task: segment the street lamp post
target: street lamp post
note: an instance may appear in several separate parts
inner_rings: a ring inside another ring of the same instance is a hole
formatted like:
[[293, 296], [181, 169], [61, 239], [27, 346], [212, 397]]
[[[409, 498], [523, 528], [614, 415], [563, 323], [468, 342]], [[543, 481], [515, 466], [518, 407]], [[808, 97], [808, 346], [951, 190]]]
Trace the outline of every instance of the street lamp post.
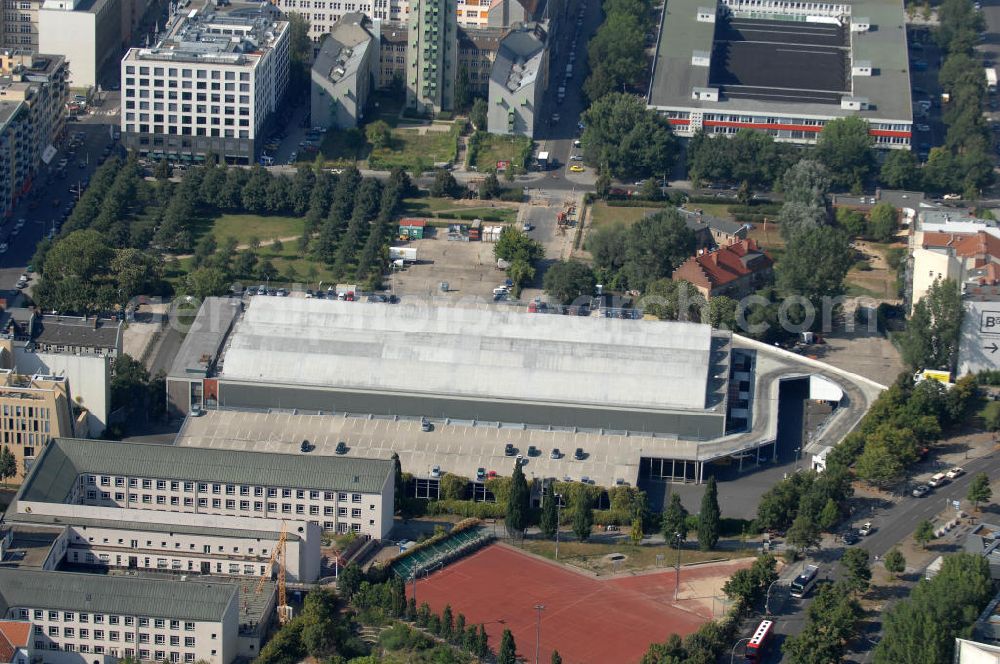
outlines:
[[556, 537], [555, 544], [555, 559], [558, 560], [559, 556], [559, 537], [560, 517], [561, 511], [560, 502], [562, 495], [554, 493], [552, 494], [556, 501], [557, 509]]
[[679, 586], [679, 577], [682, 541], [682, 537], [679, 532], [675, 532], [674, 535], [676, 543], [677, 553], [677, 558], [675, 566], [675, 583], [674, 602], [678, 602]]
[[741, 643], [745, 641], [749, 642], [751, 638], [747, 637], [742, 637], [744, 638], [739, 639], [733, 647], [731, 654], [730, 664], [733, 664], [735, 656], [735, 651]]
[[776, 579], [770, 583], [766, 592], [765, 605], [765, 617], [770, 616], [769, 606], [769, 602], [771, 591], [773, 587], [780, 579]]
[[798, 469], [800, 464], [801, 454], [801, 447], [796, 447], [795, 451], [796, 457], [796, 469]]
[[534, 608], [537, 614], [536, 627], [536, 637], [535, 660], [535, 664], [539, 664], [540, 640], [540, 628], [541, 614], [545, 607], [543, 604], [536, 604]]

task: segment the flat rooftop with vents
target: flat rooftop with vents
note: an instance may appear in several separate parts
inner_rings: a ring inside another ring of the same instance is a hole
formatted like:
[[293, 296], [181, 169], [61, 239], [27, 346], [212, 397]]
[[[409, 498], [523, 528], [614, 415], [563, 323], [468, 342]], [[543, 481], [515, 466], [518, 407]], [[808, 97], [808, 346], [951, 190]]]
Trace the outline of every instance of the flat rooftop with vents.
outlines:
[[673, 0], [665, 7], [647, 101], [650, 108], [664, 112], [680, 135], [691, 135], [702, 128], [709, 133], [730, 134], [742, 128], [765, 130], [779, 140], [807, 143], [814, 141], [823, 124], [832, 119], [854, 115], [867, 119], [878, 147], [909, 148], [912, 116], [905, 24], [901, 3], [884, 0], [859, 0], [836, 3], [790, 3], [777, 0], [725, 0], [717, 4], [700, 0]]

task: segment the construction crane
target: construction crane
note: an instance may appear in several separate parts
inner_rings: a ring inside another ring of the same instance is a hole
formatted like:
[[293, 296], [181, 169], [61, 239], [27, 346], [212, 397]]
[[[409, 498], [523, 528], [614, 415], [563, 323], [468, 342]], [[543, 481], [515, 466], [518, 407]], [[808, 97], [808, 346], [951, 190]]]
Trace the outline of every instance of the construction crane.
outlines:
[[278, 599], [277, 612], [280, 624], [284, 625], [292, 618], [292, 607], [287, 604], [286, 597], [285, 575], [286, 563], [286, 524], [283, 520], [279, 537], [263, 573], [259, 578], [255, 588], [254, 595], [259, 596], [263, 589], [265, 582], [270, 579], [271, 573], [275, 564], [278, 565], [277, 583], [278, 587]]

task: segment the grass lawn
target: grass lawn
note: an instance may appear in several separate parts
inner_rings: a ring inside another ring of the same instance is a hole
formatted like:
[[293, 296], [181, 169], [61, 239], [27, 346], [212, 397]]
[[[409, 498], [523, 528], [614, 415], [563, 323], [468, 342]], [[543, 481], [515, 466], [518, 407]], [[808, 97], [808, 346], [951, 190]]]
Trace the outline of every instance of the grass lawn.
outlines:
[[392, 130], [392, 143], [390, 147], [371, 150], [368, 159], [368, 168], [389, 169], [399, 166], [411, 170], [418, 166], [424, 169], [431, 169], [435, 163], [450, 162], [455, 158], [457, 142], [460, 126], [454, 123], [447, 131], [438, 131], [440, 123], [432, 127], [410, 128], [396, 128]]
[[700, 209], [704, 214], [726, 220], [733, 221], [732, 215], [728, 212], [728, 208], [732, 206], [731, 204], [700, 204], [690, 203], [685, 205], [685, 209], [692, 210]]
[[[667, 568], [673, 565], [677, 558], [677, 550], [662, 544], [636, 547], [627, 541], [608, 543], [561, 541], [558, 560], [599, 572], [610, 572], [615, 571], [611, 563], [603, 558], [609, 554], [620, 553], [626, 556], [617, 571], [641, 570], [657, 567], [657, 555], [664, 556], [660, 566]], [[740, 558], [755, 555], [751, 549], [702, 552], [694, 548], [681, 549], [681, 564], [688, 564], [712, 560]], [[555, 560], [555, 542], [548, 540], [526, 540], [523, 545], [524, 550]]]
[[529, 138], [522, 136], [505, 136], [485, 134], [476, 157], [475, 166], [481, 172], [495, 169], [498, 161], [519, 161], [526, 150], [530, 150], [532, 142]]
[[662, 210], [662, 208], [628, 207], [612, 207], [601, 201], [592, 204], [591, 211], [590, 223], [593, 230], [605, 225], [621, 223], [627, 225], [632, 224], [648, 215]]
[[494, 207], [469, 207], [460, 205], [454, 199], [446, 198], [421, 197], [404, 199], [402, 216], [412, 216], [447, 219], [449, 217], [440, 217], [438, 213], [444, 213], [450, 215], [455, 219], [469, 220], [477, 218], [481, 218], [492, 221], [500, 221], [506, 223], [513, 223], [517, 217], [517, 210], [513, 207], [506, 207], [503, 203], [497, 202]]
[[[359, 159], [364, 159], [367, 154], [369, 147], [361, 133], [355, 129], [346, 131], [328, 131], [324, 134], [319, 151], [323, 158], [327, 167], [341, 167], [355, 164]], [[317, 158], [315, 153], [300, 151], [298, 158], [298, 162], [311, 163]]]
[[227, 237], [235, 237], [241, 245], [249, 243], [250, 238], [255, 237], [262, 242], [268, 242], [275, 238], [297, 237], [303, 232], [304, 220], [300, 218], [281, 216], [265, 216], [249, 214], [221, 214], [211, 225], [211, 231], [220, 245], [224, 242]]

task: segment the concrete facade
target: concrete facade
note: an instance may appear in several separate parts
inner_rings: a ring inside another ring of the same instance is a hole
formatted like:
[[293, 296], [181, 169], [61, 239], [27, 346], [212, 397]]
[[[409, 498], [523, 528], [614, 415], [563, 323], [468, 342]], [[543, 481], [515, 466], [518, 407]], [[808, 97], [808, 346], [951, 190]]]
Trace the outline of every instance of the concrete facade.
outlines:
[[63, 55], [70, 64], [69, 79], [74, 87], [97, 86], [102, 69], [109, 65], [117, 56], [122, 43], [121, 22], [123, 0], [45, 0], [38, 12], [39, 52]]
[[357, 13], [346, 15], [334, 26], [333, 31], [324, 40], [311, 69], [311, 115], [312, 125], [326, 128], [347, 129], [356, 127], [362, 119], [373, 84], [373, 79], [379, 58], [378, 44], [364, 24], [365, 17]]
[[510, 31], [504, 38], [490, 73], [488, 102], [488, 131], [493, 134], [534, 136], [537, 128], [538, 114], [548, 86], [548, 35], [544, 27], [536, 25]]
[[407, 67], [405, 77], [407, 107], [416, 112], [429, 114], [452, 110], [454, 105], [455, 81], [458, 70], [458, 32], [456, 0], [423, 0], [417, 10], [410, 12], [407, 22], [408, 42], [406, 59]]
[[17, 475], [7, 480], [17, 483], [24, 479], [36, 457], [53, 438], [75, 435], [74, 418], [69, 383], [64, 377], [39, 375], [29, 376], [19, 375], [8, 369], [0, 369], [0, 443], [12, 452], [17, 463]]
[[234, 4], [226, 7], [202, 7], [185, 14], [175, 14], [167, 27], [168, 36], [151, 48], [131, 48], [121, 60], [122, 101], [121, 129], [125, 145], [142, 155], [177, 160], [201, 161], [212, 152], [229, 163], [248, 164], [255, 162], [259, 149], [257, 139], [276, 110], [287, 88], [289, 72], [288, 22], [277, 19], [268, 6]]

